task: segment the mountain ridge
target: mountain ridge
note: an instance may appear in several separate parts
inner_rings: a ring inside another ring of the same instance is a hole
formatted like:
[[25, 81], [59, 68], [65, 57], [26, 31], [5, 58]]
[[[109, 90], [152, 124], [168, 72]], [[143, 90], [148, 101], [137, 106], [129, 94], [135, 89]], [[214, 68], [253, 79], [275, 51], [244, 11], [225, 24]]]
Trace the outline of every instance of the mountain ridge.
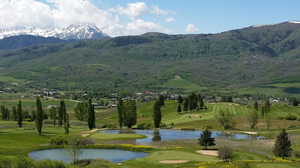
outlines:
[[241, 88], [265, 86], [273, 83], [284, 82], [300, 83], [300, 24], [288, 23], [281, 23], [272, 26], [262, 27], [249, 27], [216, 34], [172, 35], [157, 33], [150, 33], [138, 36], [125, 36], [96, 40], [77, 41], [60, 45], [45, 45], [38, 47], [31, 47], [20, 50], [0, 53], [0, 74], [22, 80], [29, 81], [24, 87], [50, 88], [71, 89], [91, 89], [114, 90], [118, 89], [133, 90], [140, 90], [181, 89], [175, 87], [170, 89], [170, 83], [174, 83], [174, 76], [181, 76], [185, 83], [190, 82], [203, 88]]

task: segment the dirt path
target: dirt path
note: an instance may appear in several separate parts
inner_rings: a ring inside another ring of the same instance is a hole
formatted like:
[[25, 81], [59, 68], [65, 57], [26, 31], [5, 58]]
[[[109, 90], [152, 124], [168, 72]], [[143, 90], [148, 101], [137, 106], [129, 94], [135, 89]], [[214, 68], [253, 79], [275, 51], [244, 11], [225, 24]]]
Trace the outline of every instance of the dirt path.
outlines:
[[198, 153], [203, 155], [214, 156], [218, 156], [218, 151], [214, 150], [198, 150], [200, 151], [195, 151]]
[[175, 164], [186, 163], [190, 161], [188, 160], [164, 160], [160, 161], [160, 163], [167, 164]]

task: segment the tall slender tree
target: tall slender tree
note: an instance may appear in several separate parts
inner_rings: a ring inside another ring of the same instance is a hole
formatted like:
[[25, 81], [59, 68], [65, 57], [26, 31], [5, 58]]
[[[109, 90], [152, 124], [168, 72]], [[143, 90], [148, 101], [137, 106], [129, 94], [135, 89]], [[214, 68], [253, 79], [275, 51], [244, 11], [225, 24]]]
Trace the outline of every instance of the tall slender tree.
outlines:
[[160, 128], [161, 118], [162, 120], [161, 109], [161, 103], [158, 101], [157, 100], [154, 104], [153, 109], [153, 113], [154, 127], [156, 128]]
[[19, 128], [22, 128], [23, 126], [23, 117], [22, 104], [21, 100], [19, 100], [17, 108], [17, 112], [18, 120], [17, 120]]
[[60, 103], [60, 107], [59, 109], [61, 110], [59, 110], [62, 114], [63, 119], [63, 123], [65, 131], [65, 134], [69, 134], [69, 116], [67, 112], [66, 107], [64, 100], [61, 100]]
[[39, 96], [38, 98], [37, 96], [36, 101], [36, 117], [35, 121], [37, 130], [39, 135], [43, 134], [42, 133], [43, 124], [44, 116], [44, 112], [42, 107], [42, 103]]
[[13, 106], [12, 109], [12, 113], [13, 117], [12, 115], [14, 121], [17, 121], [18, 119], [17, 113], [17, 109], [16, 106]]
[[188, 111], [189, 109], [189, 99], [187, 98], [185, 98], [183, 104], [183, 111]]
[[49, 109], [50, 117], [50, 118], [53, 122], [53, 126], [55, 127], [56, 126], [57, 114], [58, 112], [57, 107], [52, 107]]
[[89, 99], [88, 108], [88, 125], [90, 130], [94, 129], [95, 127], [96, 129], [95, 119], [95, 115], [94, 104], [93, 106], [92, 101], [93, 100]]
[[124, 125], [128, 127], [129, 128], [133, 128], [131, 127], [137, 123], [137, 116], [136, 101], [134, 100], [129, 100], [125, 102], [124, 103]]
[[259, 106], [257, 101], [255, 101], [254, 104], [254, 108], [257, 112], [259, 110]]
[[181, 104], [178, 104], [177, 107], [177, 112], [180, 113], [182, 112]]
[[160, 106], [164, 106], [165, 104], [165, 97], [162, 95], [160, 95], [159, 98], [158, 103], [159, 101]]
[[123, 101], [124, 100], [120, 99], [118, 101], [118, 110], [117, 108], [118, 112], [118, 117], [119, 127], [122, 128], [123, 127], [124, 117], [124, 110]]
[[60, 101], [60, 106], [58, 112], [58, 126], [61, 127], [62, 127], [64, 123], [63, 124], [64, 118], [64, 111], [62, 103], [64, 102]]

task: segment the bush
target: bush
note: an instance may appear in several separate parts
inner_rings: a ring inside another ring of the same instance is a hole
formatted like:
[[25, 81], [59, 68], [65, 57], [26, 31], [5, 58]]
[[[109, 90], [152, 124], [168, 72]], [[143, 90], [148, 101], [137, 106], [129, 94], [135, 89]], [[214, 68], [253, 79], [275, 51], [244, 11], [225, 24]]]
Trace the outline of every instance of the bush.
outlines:
[[149, 122], [148, 124], [146, 123], [141, 123], [137, 125], [137, 129], [151, 129], [152, 127], [152, 126]]
[[231, 161], [233, 157], [233, 150], [231, 148], [224, 146], [225, 147], [220, 147], [218, 153], [218, 157], [222, 160], [226, 162]]
[[68, 144], [68, 139], [64, 136], [57, 136], [50, 139], [50, 144], [53, 145], [64, 145]]
[[284, 118], [287, 120], [297, 120], [297, 116], [290, 114]]
[[294, 155], [296, 158], [300, 158], [300, 151], [294, 151]]

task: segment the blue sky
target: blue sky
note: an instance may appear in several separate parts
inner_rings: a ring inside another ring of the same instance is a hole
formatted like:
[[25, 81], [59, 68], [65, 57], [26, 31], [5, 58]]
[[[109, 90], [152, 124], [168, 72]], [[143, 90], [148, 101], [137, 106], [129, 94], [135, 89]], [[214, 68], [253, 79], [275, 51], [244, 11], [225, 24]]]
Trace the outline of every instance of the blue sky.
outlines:
[[[160, 21], [162, 24], [171, 26], [176, 32], [183, 33], [187, 24], [193, 24], [198, 27], [200, 33], [214, 33], [244, 27], [251, 25], [264, 24], [271, 24], [291, 20], [300, 20], [300, 0], [145, 0], [144, 2], [150, 5], [156, 5], [165, 10], [170, 10], [175, 12], [173, 17], [177, 20], [171, 24]], [[108, 8], [118, 5], [125, 5], [129, 3], [139, 2], [132, 0], [92, 0], [96, 5]]]
[[0, 28], [9, 28], [19, 26], [32, 26], [42, 28], [61, 28], [73, 24], [86, 23], [93, 24], [109, 35], [114, 36], [140, 34], [151, 31], [162, 32], [171, 34], [192, 33], [216, 33], [239, 28], [246, 27], [251, 25], [272, 24], [292, 20], [300, 20], [300, 0], [1, 0], [0, 7]]

